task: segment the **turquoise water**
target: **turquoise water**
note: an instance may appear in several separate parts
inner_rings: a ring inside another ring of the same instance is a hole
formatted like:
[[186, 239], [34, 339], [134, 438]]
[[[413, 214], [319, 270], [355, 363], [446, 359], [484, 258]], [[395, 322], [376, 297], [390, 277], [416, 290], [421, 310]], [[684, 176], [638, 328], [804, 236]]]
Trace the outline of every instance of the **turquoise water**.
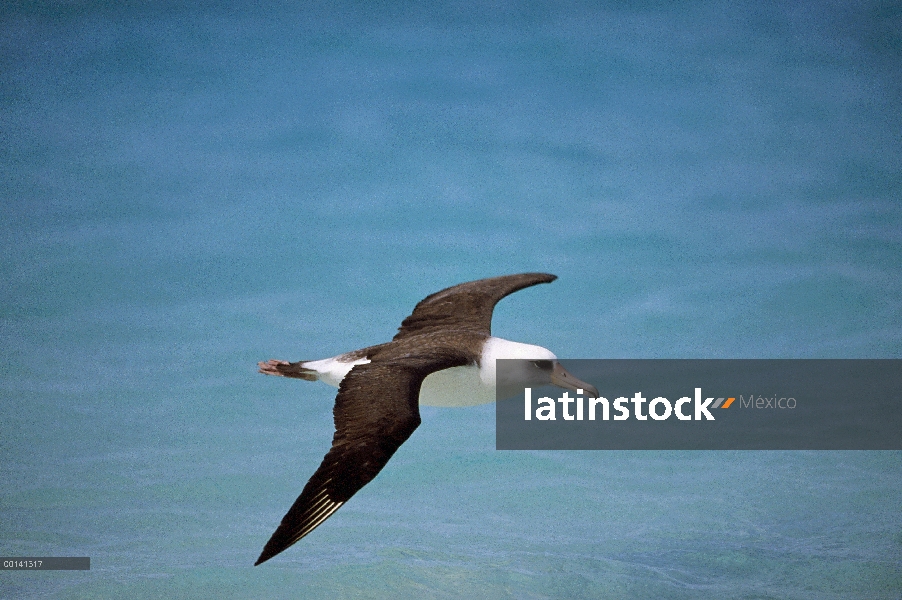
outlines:
[[561, 357], [901, 358], [902, 343], [902, 14], [894, 3], [764, 5], [760, 3], [514, 4], [293, 5], [156, 8], [72, 2], [7, 4], [0, 12], [0, 415], [0, 555], [91, 556], [91, 572], [0, 572], [0, 597], [721, 598], [900, 598], [902, 586], [902, 452], [497, 452], [492, 407], [423, 410], [423, 423], [377, 478], [313, 534], [261, 568], [250, 565], [330, 445], [333, 389], [256, 374], [257, 360], [319, 358], [387, 340], [419, 299], [453, 283], [507, 273], [547, 270], [561, 279], [507, 298], [496, 309], [495, 334], [548, 347]]

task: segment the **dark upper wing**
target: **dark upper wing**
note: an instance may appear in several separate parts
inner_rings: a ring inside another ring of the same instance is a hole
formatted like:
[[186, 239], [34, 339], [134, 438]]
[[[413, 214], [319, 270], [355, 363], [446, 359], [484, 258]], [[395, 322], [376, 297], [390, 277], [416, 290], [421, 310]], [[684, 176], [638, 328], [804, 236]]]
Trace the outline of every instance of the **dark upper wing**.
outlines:
[[555, 275], [539, 273], [525, 273], [479, 280], [453, 286], [428, 296], [417, 304], [412, 314], [405, 319], [394, 338], [396, 340], [412, 335], [417, 335], [440, 329], [463, 329], [490, 336], [492, 314], [495, 304], [509, 294], [540, 283], [549, 283], [557, 279]]
[[335, 432], [332, 447], [264, 548], [256, 563], [258, 565], [286, 549], [309, 533], [335, 512], [353, 495], [376, 476], [400, 446], [420, 424], [418, 400], [421, 383], [430, 372], [445, 367], [446, 358], [425, 366], [422, 360], [415, 365], [402, 362], [374, 362], [354, 367], [342, 381], [334, 409]]

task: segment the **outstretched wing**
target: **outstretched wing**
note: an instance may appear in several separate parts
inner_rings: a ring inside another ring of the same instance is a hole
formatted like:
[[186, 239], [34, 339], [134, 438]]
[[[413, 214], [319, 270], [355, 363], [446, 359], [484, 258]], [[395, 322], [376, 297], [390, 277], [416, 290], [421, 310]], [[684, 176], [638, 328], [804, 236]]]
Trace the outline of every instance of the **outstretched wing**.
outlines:
[[355, 366], [341, 382], [334, 409], [335, 432], [332, 447], [264, 548], [255, 565], [260, 564], [291, 546], [321, 524], [358, 491], [375, 477], [394, 453], [419, 425], [418, 397], [421, 384], [428, 372], [402, 363], [373, 363]]
[[394, 340], [439, 330], [458, 329], [490, 336], [492, 315], [495, 304], [508, 295], [525, 288], [542, 283], [549, 283], [557, 279], [555, 275], [539, 273], [525, 273], [478, 280], [453, 286], [428, 296], [417, 304], [412, 314], [404, 320]]

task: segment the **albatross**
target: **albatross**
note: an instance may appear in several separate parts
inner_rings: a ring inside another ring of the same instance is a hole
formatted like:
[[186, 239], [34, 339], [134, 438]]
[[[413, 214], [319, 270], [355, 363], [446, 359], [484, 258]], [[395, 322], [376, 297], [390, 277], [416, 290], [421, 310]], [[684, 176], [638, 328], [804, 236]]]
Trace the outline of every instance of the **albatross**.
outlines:
[[[290, 547], [325, 521], [380, 472], [391, 457], [421, 423], [419, 406], [467, 406], [495, 401], [497, 385], [553, 385], [598, 396], [597, 389], [566, 372], [550, 349], [491, 336], [492, 310], [502, 298], [528, 287], [556, 280], [555, 274], [525, 273], [466, 282], [430, 295], [418, 303], [391, 341], [321, 360], [292, 362], [272, 359], [258, 364], [261, 374], [324, 382], [338, 388], [333, 412], [335, 429], [332, 446], [263, 549], [255, 565], [259, 565]], [[496, 382], [496, 359], [525, 359], [524, 366], [514, 382]]]

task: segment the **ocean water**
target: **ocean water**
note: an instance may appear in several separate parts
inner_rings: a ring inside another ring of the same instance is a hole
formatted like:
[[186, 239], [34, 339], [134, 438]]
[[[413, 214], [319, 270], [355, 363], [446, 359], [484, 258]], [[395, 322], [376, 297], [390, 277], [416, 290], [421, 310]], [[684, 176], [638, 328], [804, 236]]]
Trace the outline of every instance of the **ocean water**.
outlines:
[[901, 358], [902, 337], [902, 9], [894, 2], [512, 3], [205, 3], [199, 5], [77, 2], [4, 2], [0, 22], [0, 556], [91, 556], [90, 572], [0, 572], [2, 598], [594, 598], [897, 599], [902, 597], [902, 452], [499, 452], [494, 449], [494, 408], [422, 409], [423, 423], [378, 477], [318, 530], [262, 567], [252, 563], [330, 445], [333, 388], [258, 375], [258, 359], [315, 359], [387, 340], [419, 299], [450, 284], [507, 273], [547, 270], [560, 279], [505, 299], [495, 311], [494, 334], [547, 347], [563, 358]]

